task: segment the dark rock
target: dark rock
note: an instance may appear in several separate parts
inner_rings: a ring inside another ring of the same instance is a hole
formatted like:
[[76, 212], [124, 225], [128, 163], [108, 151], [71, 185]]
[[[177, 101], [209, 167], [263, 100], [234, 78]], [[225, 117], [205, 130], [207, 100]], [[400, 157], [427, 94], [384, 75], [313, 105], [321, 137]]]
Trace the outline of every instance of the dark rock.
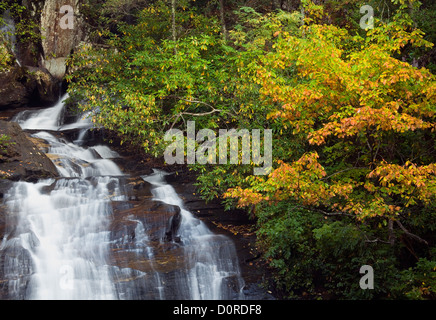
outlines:
[[8, 192], [11, 187], [13, 183], [14, 182], [7, 179], [0, 179], [0, 198], [1, 200], [4, 196], [4, 194]]
[[[0, 204], [0, 239], [3, 239], [5, 234], [8, 227], [7, 225], [9, 224], [9, 226], [14, 225], [11, 218], [8, 218], [6, 208], [4, 204]], [[8, 191], [11, 187], [13, 183], [12, 181], [5, 179], [0, 179], [0, 199], [3, 199], [4, 196]]]
[[9, 107], [14, 107], [21, 106], [30, 102], [30, 97], [35, 89], [35, 84], [29, 76], [25, 69], [26, 68], [16, 67], [12, 67], [7, 71], [0, 73], [0, 108]]
[[168, 222], [168, 226], [165, 232], [165, 240], [168, 241], [180, 242], [181, 240], [179, 235], [178, 237], [178, 232], [180, 227], [181, 221], [182, 220], [181, 211], [180, 207], [176, 207], [178, 208], [175, 214], [170, 218]]
[[30, 140], [28, 136], [17, 123], [4, 121], [0, 121], [0, 134], [3, 134], [10, 138], [5, 142], [3, 146], [0, 146], [0, 173], [4, 178], [15, 181], [21, 180], [34, 182], [42, 178], [51, 178], [58, 177], [58, 171], [50, 159], [38, 149], [38, 147]]
[[[34, 271], [34, 268], [30, 252], [22, 246], [18, 237], [7, 240], [0, 252], [0, 264], [3, 268], [0, 268], [0, 293], [0, 299], [4, 299], [21, 300], [25, 298], [27, 289], [31, 276]], [[14, 267], [18, 265], [18, 268]]]
[[[132, 201], [133, 207], [129, 212], [153, 230], [154, 240], [157, 244], [155, 248], [162, 250], [161, 259], [158, 265], [165, 274], [160, 276], [166, 283], [171, 283], [170, 278], [177, 275], [171, 271], [185, 257], [181, 256], [174, 260], [175, 251], [185, 247], [177, 244], [177, 236], [171, 242], [158, 243], [162, 235], [162, 230], [168, 231], [168, 222], [174, 215], [175, 211], [170, 215], [172, 210], [179, 210], [176, 208], [164, 208], [162, 203], [156, 202], [152, 206], [148, 200], [152, 199], [151, 188], [150, 184], [138, 178], [142, 175], [152, 174], [152, 169], [159, 169], [171, 173], [165, 176], [166, 182], [171, 184], [183, 201], [183, 206], [201, 220], [216, 234], [226, 235], [234, 244], [245, 285], [243, 292], [247, 299], [265, 300], [266, 299], [276, 299], [263, 285], [272, 282], [271, 275], [266, 262], [262, 259], [256, 244], [256, 236], [255, 231], [247, 234], [232, 232], [228, 226], [251, 226], [256, 223], [248, 217], [247, 213], [242, 210], [225, 211], [219, 199], [207, 202], [202, 199], [195, 185], [196, 175], [185, 166], [181, 165], [168, 166], [158, 159], [142, 154], [138, 151], [134, 152], [127, 146], [111, 145], [122, 157], [119, 161], [120, 165], [133, 177], [131, 183], [131, 194], [135, 196], [135, 202]], [[168, 291], [164, 288], [165, 296], [172, 294]], [[226, 286], [232, 287], [231, 278]], [[125, 254], [118, 250], [117, 255]], [[146, 270], [144, 265], [140, 270]], [[144, 280], [134, 280], [139, 283]]]
[[30, 76], [29, 77], [33, 82], [35, 87], [33, 95], [38, 99], [40, 103], [45, 104], [51, 104], [59, 100], [60, 85], [60, 81], [52, 76], [46, 69], [40, 68], [31, 67], [27, 67], [28, 72]]
[[31, 105], [36, 101], [43, 105], [47, 105], [53, 103], [59, 99], [60, 82], [51, 75], [46, 69], [34, 67], [24, 67], [14, 66], [7, 71], [0, 73], [0, 108], [14, 108]]

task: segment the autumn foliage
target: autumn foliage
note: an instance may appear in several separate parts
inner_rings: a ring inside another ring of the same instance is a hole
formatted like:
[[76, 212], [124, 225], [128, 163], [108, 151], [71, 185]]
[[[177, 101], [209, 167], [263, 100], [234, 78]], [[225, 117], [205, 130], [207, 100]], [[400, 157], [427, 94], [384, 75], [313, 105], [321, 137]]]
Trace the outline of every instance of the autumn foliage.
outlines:
[[[264, 201], [278, 201], [293, 199], [307, 206], [321, 206], [330, 210], [353, 214], [359, 219], [377, 216], [385, 216], [392, 220], [406, 211], [407, 207], [418, 202], [425, 204], [435, 200], [436, 180], [435, 163], [429, 163], [412, 151], [404, 155], [401, 145], [394, 145], [405, 136], [412, 134], [434, 136], [436, 104], [436, 84], [434, 75], [424, 69], [418, 69], [392, 56], [408, 44], [429, 45], [422, 38], [419, 32], [407, 32], [394, 23], [388, 26], [381, 24], [377, 27], [385, 32], [368, 32], [367, 37], [351, 36], [345, 30], [329, 25], [310, 24], [302, 27], [303, 38], [281, 32], [273, 51], [263, 57], [256, 73], [256, 79], [261, 87], [261, 94], [280, 107], [269, 116], [283, 122], [292, 132], [306, 137], [309, 151], [292, 163], [277, 161], [278, 167], [264, 180], [247, 189], [235, 188], [226, 193], [227, 197], [239, 197], [239, 207]], [[322, 162], [327, 160], [324, 146], [335, 146], [341, 156], [342, 168], [328, 173]], [[296, 75], [290, 84], [280, 74], [280, 70], [294, 67]], [[384, 34], [390, 34], [389, 40], [385, 39]], [[360, 173], [353, 176], [352, 171]], [[395, 152], [401, 152], [401, 158]]]
[[[436, 290], [436, 265], [434, 257], [434, 228], [436, 193], [436, 78], [429, 70], [412, 66], [404, 57], [411, 47], [431, 47], [420, 30], [414, 28], [405, 10], [411, 2], [399, 1], [400, 7], [392, 22], [386, 23], [376, 20], [376, 27], [362, 35], [354, 35], [348, 30], [331, 25], [314, 23], [316, 19], [308, 19], [296, 34], [280, 31], [275, 33], [276, 40], [271, 50], [260, 58], [253, 72], [262, 100], [275, 108], [267, 115], [270, 122], [281, 126], [278, 141], [300, 141], [300, 149], [289, 144], [291, 156], [276, 159], [276, 168], [265, 178], [248, 179], [248, 186], [230, 187], [224, 195], [225, 199], [237, 199], [237, 206], [255, 213], [258, 218], [260, 243], [271, 265], [279, 270], [278, 282], [289, 292], [314, 291], [314, 286], [320, 285], [343, 297], [372, 297], [376, 296], [426, 298], [434, 298]], [[369, 263], [377, 266], [380, 278], [378, 290], [369, 294], [352, 288], [356, 281], [351, 274], [363, 263]], [[415, 269], [403, 267], [412, 263], [403, 257], [408, 256], [416, 263]], [[313, 282], [321, 274], [325, 275], [326, 281]], [[318, 6], [316, 12], [318, 20], [323, 20]]]

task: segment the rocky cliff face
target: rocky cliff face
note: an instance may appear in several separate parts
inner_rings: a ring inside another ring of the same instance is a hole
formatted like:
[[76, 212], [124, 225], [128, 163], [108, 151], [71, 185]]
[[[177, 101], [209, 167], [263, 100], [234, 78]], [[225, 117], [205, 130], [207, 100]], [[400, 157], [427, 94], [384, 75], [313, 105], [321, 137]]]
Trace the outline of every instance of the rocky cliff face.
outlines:
[[[21, 0], [19, 4], [27, 8], [21, 18], [21, 22], [27, 20], [32, 22], [39, 28], [35, 32], [41, 34], [41, 39], [37, 42], [17, 37], [6, 37], [6, 31], [15, 30], [15, 26], [18, 22], [16, 17], [9, 19], [9, 12], [0, 12], [0, 16], [4, 15], [3, 20], [9, 25], [0, 27], [0, 41], [2, 37], [15, 42], [9, 44], [10, 54], [13, 58], [7, 70], [0, 70], [0, 108], [14, 107], [25, 105], [32, 101], [38, 104], [53, 103], [58, 99], [59, 95], [60, 84], [66, 72], [66, 59], [80, 42], [85, 39], [86, 34], [83, 22], [80, 16], [79, 8], [82, 0], [66, 0], [62, 1], [52, 0]], [[60, 10], [64, 6], [65, 10]]]
[[[80, 0], [66, 0], [62, 1], [52, 0], [45, 0], [41, 15], [41, 32], [43, 37], [42, 41], [43, 55], [43, 65], [55, 78], [60, 80], [64, 77], [66, 70], [66, 60], [72, 51], [80, 42], [84, 37], [83, 23], [80, 18], [79, 6]], [[66, 8], [63, 10], [60, 8]]]

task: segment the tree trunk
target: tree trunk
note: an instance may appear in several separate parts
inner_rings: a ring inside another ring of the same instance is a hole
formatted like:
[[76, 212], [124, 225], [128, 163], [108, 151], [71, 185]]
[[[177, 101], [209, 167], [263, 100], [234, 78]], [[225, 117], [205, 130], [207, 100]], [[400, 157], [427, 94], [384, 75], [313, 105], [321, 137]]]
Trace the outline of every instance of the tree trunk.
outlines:
[[224, 0], [219, 0], [220, 12], [220, 19], [222, 31], [222, 35], [224, 42], [227, 42], [227, 32], [225, 20], [224, 15]]
[[395, 242], [395, 234], [393, 228], [394, 220], [390, 219], [389, 218], [388, 225], [388, 232], [389, 240], [388, 240], [391, 246], [394, 246]]
[[176, 6], [176, 0], [171, 0], [171, 4], [172, 22], [172, 39], [174, 42], [174, 54], [177, 54], [176, 42], [177, 38], [176, 31], [176, 22], [175, 18]]
[[412, 1], [409, 0], [408, 3], [409, 14], [411, 19], [413, 22], [414, 29], [415, 28], [417, 28], [417, 23], [414, 18], [414, 10], [413, 6]]

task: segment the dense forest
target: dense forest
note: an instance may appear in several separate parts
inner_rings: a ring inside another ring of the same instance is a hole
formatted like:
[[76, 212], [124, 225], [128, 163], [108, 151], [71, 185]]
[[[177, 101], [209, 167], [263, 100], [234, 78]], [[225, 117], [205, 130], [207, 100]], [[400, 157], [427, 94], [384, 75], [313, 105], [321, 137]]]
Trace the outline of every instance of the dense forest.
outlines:
[[[252, 170], [260, 165], [254, 156], [249, 164], [240, 157], [236, 163], [220, 163], [210, 148], [204, 159], [187, 165], [196, 175], [198, 192], [208, 201], [219, 199], [226, 209], [243, 209], [250, 218], [257, 236], [257, 246], [274, 276], [274, 290], [281, 299], [436, 299], [436, 108], [436, 2], [429, 0], [254, 0], [250, 1], [234, 0], [89, 0], [81, 2], [77, 13], [89, 35], [68, 57], [65, 79], [71, 103], [90, 113], [94, 123], [116, 134], [122, 143], [141, 147], [144, 153], [160, 158], [172, 142], [165, 135], [171, 128], [185, 132], [194, 120], [196, 130], [209, 129], [218, 135], [219, 129], [272, 130], [272, 168], [267, 175], [255, 175]], [[370, 265], [374, 272], [374, 287], [369, 291], [359, 287], [360, 267]], [[30, 22], [22, 25], [22, 41], [39, 42], [38, 33]], [[14, 2], [7, 1], [0, 4], [0, 10], [10, 9], [11, 14], [22, 15], [25, 9]], [[3, 45], [0, 69], [12, 64], [7, 48]], [[267, 150], [264, 140], [260, 148], [265, 157]], [[201, 151], [203, 140], [197, 139], [196, 148]]]

